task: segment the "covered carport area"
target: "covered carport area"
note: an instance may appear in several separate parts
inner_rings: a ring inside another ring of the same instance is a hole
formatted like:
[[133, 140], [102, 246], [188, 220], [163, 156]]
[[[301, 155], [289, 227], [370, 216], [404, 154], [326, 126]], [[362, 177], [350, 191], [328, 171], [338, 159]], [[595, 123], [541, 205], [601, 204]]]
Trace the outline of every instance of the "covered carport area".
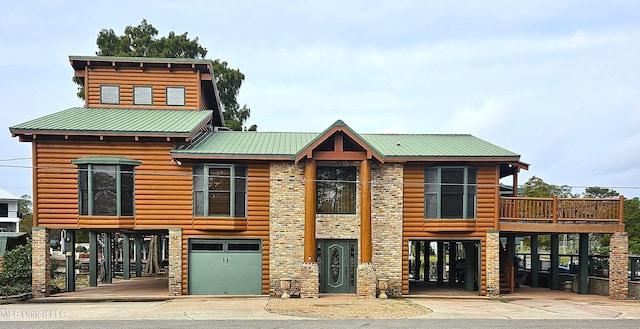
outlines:
[[479, 295], [481, 278], [479, 268], [481, 251], [480, 250], [481, 241], [473, 239], [409, 239], [409, 295]]

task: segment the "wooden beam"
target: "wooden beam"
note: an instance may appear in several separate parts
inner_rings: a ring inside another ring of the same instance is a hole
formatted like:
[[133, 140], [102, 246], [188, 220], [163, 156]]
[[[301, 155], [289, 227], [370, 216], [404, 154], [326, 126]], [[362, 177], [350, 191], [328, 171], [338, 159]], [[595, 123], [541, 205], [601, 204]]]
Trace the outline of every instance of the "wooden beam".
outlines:
[[361, 263], [371, 263], [372, 258], [371, 215], [371, 170], [369, 160], [362, 160], [360, 168], [361, 198]]
[[312, 159], [307, 159], [305, 163], [305, 218], [304, 241], [304, 263], [311, 263], [316, 262], [316, 237], [315, 239], [316, 223], [316, 162]]
[[554, 224], [536, 223], [532, 222], [528, 223], [521, 223], [501, 221], [500, 224], [500, 231], [519, 232], [542, 233], [605, 233], [624, 232], [624, 225], [617, 224]]
[[366, 152], [349, 151], [349, 152], [324, 151], [323, 151], [314, 151], [312, 158], [319, 161], [323, 160], [328, 161], [351, 161], [366, 160], [367, 158]]

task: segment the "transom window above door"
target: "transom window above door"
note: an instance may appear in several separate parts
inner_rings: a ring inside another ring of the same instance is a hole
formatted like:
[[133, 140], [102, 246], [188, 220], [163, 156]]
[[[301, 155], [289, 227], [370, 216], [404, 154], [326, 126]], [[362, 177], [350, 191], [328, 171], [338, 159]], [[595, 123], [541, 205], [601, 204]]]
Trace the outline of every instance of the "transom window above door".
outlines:
[[316, 192], [316, 212], [320, 214], [356, 214], [356, 167], [331, 167], [319, 166], [316, 171], [317, 175]]

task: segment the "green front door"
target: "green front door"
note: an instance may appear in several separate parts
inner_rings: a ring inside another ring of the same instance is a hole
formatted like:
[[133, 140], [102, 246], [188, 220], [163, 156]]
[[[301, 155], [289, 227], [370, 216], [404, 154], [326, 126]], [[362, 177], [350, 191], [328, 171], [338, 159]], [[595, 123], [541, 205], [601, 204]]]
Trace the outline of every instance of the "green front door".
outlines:
[[262, 252], [260, 240], [229, 240], [207, 239], [192, 239], [189, 244], [188, 273], [188, 294], [209, 294], [213, 295], [232, 294], [262, 294]]
[[317, 258], [320, 272], [320, 293], [357, 293], [356, 279], [357, 257], [357, 240], [318, 240]]

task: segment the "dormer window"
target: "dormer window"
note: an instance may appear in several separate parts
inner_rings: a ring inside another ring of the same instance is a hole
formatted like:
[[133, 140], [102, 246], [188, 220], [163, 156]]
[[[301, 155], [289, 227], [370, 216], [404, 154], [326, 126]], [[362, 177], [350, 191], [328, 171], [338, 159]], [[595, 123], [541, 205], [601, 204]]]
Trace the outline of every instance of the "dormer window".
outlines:
[[119, 104], [120, 102], [120, 87], [117, 85], [101, 85], [100, 88], [100, 103], [103, 104]]
[[184, 106], [185, 104], [185, 87], [167, 87], [166, 90], [166, 105], [169, 106]]
[[153, 103], [153, 90], [152, 86], [134, 86], [133, 89], [133, 104], [136, 105], [152, 105]]

